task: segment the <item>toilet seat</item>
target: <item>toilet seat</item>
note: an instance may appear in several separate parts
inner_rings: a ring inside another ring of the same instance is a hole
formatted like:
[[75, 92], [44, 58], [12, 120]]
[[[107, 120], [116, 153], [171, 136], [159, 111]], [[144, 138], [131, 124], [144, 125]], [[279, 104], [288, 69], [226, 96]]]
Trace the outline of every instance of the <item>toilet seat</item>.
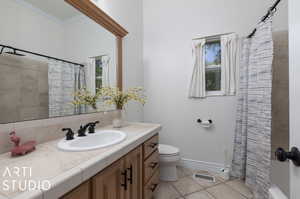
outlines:
[[159, 155], [164, 157], [173, 156], [178, 156], [179, 154], [179, 149], [175, 147], [169, 145], [159, 144], [158, 151], [159, 149]]

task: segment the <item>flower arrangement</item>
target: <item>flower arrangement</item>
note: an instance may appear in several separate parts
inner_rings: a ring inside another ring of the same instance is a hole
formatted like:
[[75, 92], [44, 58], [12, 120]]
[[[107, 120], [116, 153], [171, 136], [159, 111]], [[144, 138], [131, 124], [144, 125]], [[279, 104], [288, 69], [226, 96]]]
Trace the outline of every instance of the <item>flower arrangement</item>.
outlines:
[[146, 102], [146, 97], [144, 94], [144, 89], [140, 87], [132, 88], [129, 89], [125, 91], [120, 91], [120, 89], [115, 87], [104, 87], [102, 88], [97, 90], [96, 94], [94, 95], [86, 89], [85, 88], [75, 92], [74, 96], [75, 100], [73, 102], [74, 105], [88, 105], [92, 107], [92, 108], [96, 110], [97, 108], [97, 101], [100, 101], [101, 98], [105, 104], [109, 105], [115, 105], [118, 110], [123, 110], [125, 105], [130, 101], [135, 101], [141, 103], [143, 106]]
[[118, 110], [123, 110], [125, 105], [130, 101], [135, 101], [141, 103], [143, 106], [146, 102], [146, 97], [144, 94], [144, 89], [141, 87], [131, 88], [123, 92], [118, 88], [114, 87], [104, 87], [99, 90], [100, 96], [102, 96], [105, 103], [109, 105], [115, 105]]
[[87, 105], [91, 106], [94, 110], [97, 110], [97, 101], [99, 100], [100, 94], [99, 92], [95, 92], [97, 93], [94, 95], [85, 88], [78, 90], [74, 95], [75, 100], [72, 102], [74, 106], [75, 105]]

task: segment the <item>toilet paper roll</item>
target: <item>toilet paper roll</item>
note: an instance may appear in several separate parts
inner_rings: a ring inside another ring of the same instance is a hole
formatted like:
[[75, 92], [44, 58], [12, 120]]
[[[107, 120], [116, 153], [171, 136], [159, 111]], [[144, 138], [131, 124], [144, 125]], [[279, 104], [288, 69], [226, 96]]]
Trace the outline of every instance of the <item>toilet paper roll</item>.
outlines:
[[202, 124], [205, 125], [210, 125], [211, 123], [207, 120], [208, 121], [203, 121]]
[[210, 128], [212, 125], [212, 121], [210, 120], [206, 120], [201, 122], [201, 126], [205, 128]]

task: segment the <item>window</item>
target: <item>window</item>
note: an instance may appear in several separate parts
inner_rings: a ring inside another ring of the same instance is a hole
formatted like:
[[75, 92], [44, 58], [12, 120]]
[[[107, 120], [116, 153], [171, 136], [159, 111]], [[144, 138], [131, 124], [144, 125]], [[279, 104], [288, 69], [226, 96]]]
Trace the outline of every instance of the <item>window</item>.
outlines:
[[95, 86], [96, 84], [95, 88], [97, 92], [97, 89], [101, 89], [103, 84], [103, 68], [102, 61], [101, 57], [97, 58], [96, 57], [95, 64]]
[[236, 68], [238, 67], [240, 55], [239, 49], [240, 47], [240, 41], [237, 34], [233, 33], [230, 33], [221, 35], [199, 38], [193, 40], [193, 53], [194, 67], [189, 89], [189, 98], [204, 98], [208, 96], [230, 96], [235, 95], [236, 91]]
[[205, 75], [206, 91], [208, 95], [212, 95], [217, 94], [221, 95], [222, 88], [221, 73], [222, 75], [221, 62], [221, 44], [220, 40], [214, 40], [216, 41], [212, 41], [206, 42], [205, 47]]

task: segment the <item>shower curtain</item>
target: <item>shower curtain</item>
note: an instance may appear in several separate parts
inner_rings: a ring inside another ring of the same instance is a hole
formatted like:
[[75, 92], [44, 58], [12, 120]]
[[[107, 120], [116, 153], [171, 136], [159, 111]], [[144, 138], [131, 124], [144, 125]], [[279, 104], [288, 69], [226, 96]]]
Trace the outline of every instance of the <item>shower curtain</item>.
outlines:
[[84, 83], [82, 76], [82, 69], [80, 69], [80, 66], [50, 59], [48, 61], [48, 73], [49, 95], [49, 117], [56, 117], [61, 116], [72, 115], [78, 112], [78, 107], [75, 107], [72, 103], [74, 99], [74, 94]]
[[236, 128], [234, 144], [234, 152], [232, 166], [232, 176], [237, 177], [241, 179], [245, 179], [246, 183], [253, 191], [255, 199], [268, 199], [268, 190], [270, 186], [271, 149], [271, 108], [272, 74], [273, 49], [272, 30], [272, 18], [269, 18], [268, 20], [258, 25], [255, 36], [250, 39], [244, 39], [243, 44], [240, 71], [240, 80], [237, 113]]

